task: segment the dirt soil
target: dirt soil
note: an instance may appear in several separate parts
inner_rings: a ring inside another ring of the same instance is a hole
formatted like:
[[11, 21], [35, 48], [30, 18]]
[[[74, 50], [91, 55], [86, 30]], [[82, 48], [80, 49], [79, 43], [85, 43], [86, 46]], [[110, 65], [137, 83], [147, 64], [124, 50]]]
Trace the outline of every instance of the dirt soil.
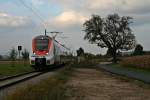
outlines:
[[69, 82], [68, 81], [67, 85], [69, 88], [68, 92], [69, 100], [150, 100], [150, 88], [142, 87], [141, 87], [133, 82], [132, 82], [117, 78], [109, 73], [94, 69], [76, 69], [76, 70], [73, 75], [73, 76]]

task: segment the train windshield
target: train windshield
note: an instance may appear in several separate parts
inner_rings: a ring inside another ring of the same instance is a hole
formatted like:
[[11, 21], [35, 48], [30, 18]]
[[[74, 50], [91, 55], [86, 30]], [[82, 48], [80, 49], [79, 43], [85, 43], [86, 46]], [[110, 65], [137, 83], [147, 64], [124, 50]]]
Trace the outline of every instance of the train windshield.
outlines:
[[35, 42], [35, 49], [38, 50], [47, 50], [48, 48], [48, 39], [36, 39]]

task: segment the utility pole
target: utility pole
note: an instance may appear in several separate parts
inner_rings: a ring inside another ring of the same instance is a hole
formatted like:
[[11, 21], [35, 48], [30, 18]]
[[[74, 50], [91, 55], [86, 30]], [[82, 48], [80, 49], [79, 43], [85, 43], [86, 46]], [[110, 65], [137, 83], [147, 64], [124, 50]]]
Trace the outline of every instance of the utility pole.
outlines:
[[18, 46], [19, 58], [20, 60], [21, 58], [20, 53], [21, 55], [22, 46]]
[[63, 32], [54, 31], [50, 32], [47, 32], [46, 28], [45, 30], [45, 35], [46, 37], [47, 33], [55, 34], [55, 35], [51, 37], [54, 39], [55, 39], [58, 33], [59, 34]]
[[46, 35], [47, 32], [45, 28], [45, 37], [47, 34]]

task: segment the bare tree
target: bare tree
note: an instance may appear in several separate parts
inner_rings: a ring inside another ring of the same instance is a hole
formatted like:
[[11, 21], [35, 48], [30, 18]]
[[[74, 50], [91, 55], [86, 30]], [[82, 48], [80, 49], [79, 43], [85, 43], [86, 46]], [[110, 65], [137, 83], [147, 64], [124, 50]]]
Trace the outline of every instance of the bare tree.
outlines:
[[113, 62], [116, 62], [116, 53], [118, 49], [123, 50], [121, 49], [128, 50], [132, 49], [135, 45], [135, 37], [131, 30], [130, 26], [129, 26], [132, 21], [131, 20], [132, 18], [128, 16], [125, 16], [121, 17], [117, 14], [111, 14], [113, 15], [109, 15], [105, 18], [102, 18], [98, 15], [92, 15], [92, 18], [88, 20], [83, 24], [86, 34], [84, 38], [85, 39], [89, 41], [91, 43], [95, 43], [99, 46], [103, 48], [105, 47], [109, 49], [109, 51], [113, 57]]
[[29, 58], [29, 53], [27, 49], [24, 49], [23, 53], [22, 51], [22, 57], [24, 61], [24, 67], [26, 64], [26, 62]]
[[14, 61], [16, 60], [18, 52], [17, 54], [17, 49], [16, 51], [14, 47], [10, 50], [9, 57], [12, 62], [12, 66], [14, 66]]

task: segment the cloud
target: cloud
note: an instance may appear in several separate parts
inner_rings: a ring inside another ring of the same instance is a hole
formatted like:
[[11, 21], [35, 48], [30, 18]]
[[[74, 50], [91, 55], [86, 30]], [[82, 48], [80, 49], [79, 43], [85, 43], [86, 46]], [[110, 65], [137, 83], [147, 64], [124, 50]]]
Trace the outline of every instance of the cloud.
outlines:
[[116, 2], [115, 1], [117, 0], [88, 0], [86, 4], [90, 6], [86, 6], [90, 9], [97, 10], [97, 9], [102, 10], [112, 8], [114, 5], [115, 7]]
[[149, 21], [150, 15], [150, 14], [142, 14], [138, 15], [132, 15], [134, 16], [130, 15], [133, 17], [133, 25], [138, 26], [148, 25], [149, 24], [150, 26], [150, 19]]
[[77, 0], [61, 0], [61, 2], [59, 2], [64, 8], [64, 10], [69, 9], [73, 10], [72, 11], [80, 13], [82, 16], [86, 16], [87, 17], [91, 16], [91, 14], [97, 14], [103, 17], [107, 16], [109, 14], [114, 13], [118, 13], [120, 15], [130, 16], [134, 18], [133, 20], [134, 22], [133, 26], [134, 25], [139, 25], [148, 24], [150, 23], [149, 19], [150, 15], [150, 0], [85, 0], [78, 0], [78, 2], [75, 1]]
[[42, 0], [31, 0], [31, 3], [35, 6], [43, 5], [45, 2]]
[[[74, 46], [75, 49], [78, 49], [79, 47], [83, 47], [86, 51], [91, 52], [99, 53], [104, 51], [98, 47], [94, 45], [94, 46], [83, 40], [84, 34], [86, 34], [82, 31], [83, 29], [83, 24], [91, 15], [92, 14], [97, 14], [103, 17], [105, 17], [109, 14], [117, 13], [121, 16], [129, 16], [133, 17], [133, 30], [136, 35], [137, 33], [137, 37], [140, 42], [145, 46], [147, 43], [147, 49], [149, 49], [149, 41], [145, 42], [144, 43], [146, 37], [147, 39], [150, 35], [148, 33], [150, 32], [149, 28], [150, 22], [149, 17], [150, 19], [150, 0], [30, 0], [32, 1], [25, 0], [26, 3], [38, 9], [43, 12], [48, 13], [55, 12], [59, 9], [58, 13], [54, 15], [47, 14], [43, 15], [43, 16], [48, 23], [47, 31], [58, 31], [63, 32], [64, 37], [68, 37], [67, 39], [63, 39], [59, 42], [64, 41], [64, 44]], [[0, 7], [3, 12], [9, 12], [8, 13], [4, 13], [0, 13], [0, 33], [6, 33], [4, 34], [0, 34], [1, 39], [0, 42], [1, 48], [3, 44], [7, 37], [7, 42], [5, 49], [2, 48], [4, 52], [4, 50], [9, 47], [9, 48], [14, 45], [19, 41], [24, 44], [28, 46], [30, 44], [31, 36], [42, 34], [44, 34], [44, 29], [42, 25], [41, 27], [40, 21], [37, 20], [36, 16], [35, 16], [30, 19], [28, 17], [20, 16], [15, 16], [19, 14], [30, 16], [31, 12], [27, 9], [23, 11], [22, 6], [22, 4], [20, 7], [20, 2], [16, 1], [16, 3], [9, 2], [9, 4], [0, 4], [1, 6]], [[31, 21], [36, 21], [37, 27], [31, 25], [36, 25]], [[9, 14], [7, 14], [9, 13], [13, 13], [13, 15]], [[11, 33], [12, 34], [14, 35], [10, 37]], [[17, 40], [16, 37], [20, 37]], [[18, 5], [15, 4], [18, 2]], [[20, 8], [22, 9], [18, 9], [18, 7]], [[11, 9], [8, 8], [13, 8]], [[49, 16], [46, 15], [51, 15]]]
[[119, 11], [121, 13], [133, 13], [137, 14], [146, 13], [150, 13], [150, 0], [77, 0], [79, 1], [73, 0], [55, 0], [61, 7], [62, 5], [62, 8], [66, 10], [67, 9], [71, 9], [77, 11], [84, 11], [81, 13], [87, 13], [100, 12], [104, 11], [104, 12], [108, 11], [112, 12], [113, 11]]
[[130, 13], [134, 13], [138, 14], [145, 13], [150, 13], [150, 0], [129, 0], [131, 1], [127, 0], [122, 0], [124, 1], [120, 2], [120, 5], [116, 5], [124, 11]]
[[126, 13], [138, 13], [136, 14], [141, 13], [150, 13], [150, 0], [88, 0], [86, 4], [90, 6], [86, 6], [90, 9], [93, 10], [112, 10], [116, 11], [115, 10]]
[[29, 23], [29, 19], [26, 17], [19, 16], [15, 16], [5, 13], [0, 13], [0, 27], [18, 27], [23, 26]]
[[88, 19], [87, 17], [77, 12], [73, 11], [69, 10], [71, 11], [65, 11], [61, 13], [61, 14], [57, 16], [52, 20], [50, 20], [52, 24], [53, 23], [54, 26], [61, 27], [65, 27], [63, 28], [70, 27], [76, 25], [80, 25], [84, 23], [84, 21]]

